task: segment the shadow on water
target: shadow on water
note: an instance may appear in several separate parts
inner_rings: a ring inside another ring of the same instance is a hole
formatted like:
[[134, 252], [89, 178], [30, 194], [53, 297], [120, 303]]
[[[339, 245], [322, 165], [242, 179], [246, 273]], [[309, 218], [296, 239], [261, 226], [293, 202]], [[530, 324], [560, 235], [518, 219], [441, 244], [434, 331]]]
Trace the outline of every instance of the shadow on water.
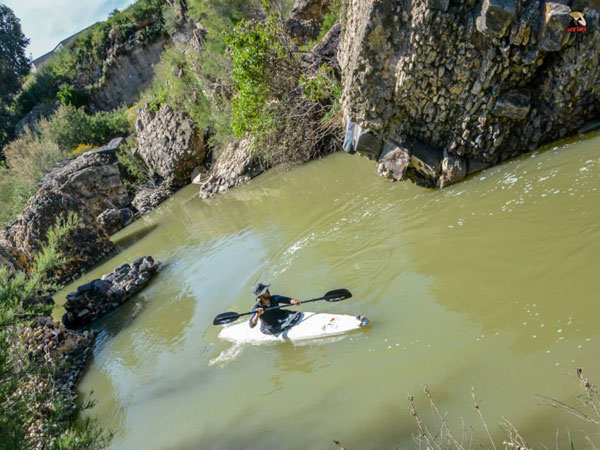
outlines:
[[157, 228], [158, 228], [158, 224], [153, 224], [135, 231], [120, 238], [115, 241], [116, 252], [121, 252], [142, 240]]

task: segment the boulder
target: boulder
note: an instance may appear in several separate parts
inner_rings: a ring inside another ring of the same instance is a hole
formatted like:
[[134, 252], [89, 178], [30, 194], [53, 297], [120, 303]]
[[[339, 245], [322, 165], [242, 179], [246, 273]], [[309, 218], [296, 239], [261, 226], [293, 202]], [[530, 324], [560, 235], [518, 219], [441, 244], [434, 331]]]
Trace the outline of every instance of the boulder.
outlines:
[[269, 167], [266, 164], [253, 149], [253, 147], [249, 140], [243, 138], [242, 140], [231, 143], [224, 151], [212, 167], [205, 182], [201, 185], [200, 194], [202, 198], [208, 198], [217, 194], [223, 193], [232, 188], [246, 183], [261, 173]]
[[156, 186], [151, 183], [139, 186], [137, 189], [131, 204], [138, 212], [141, 216], [153, 210], [157, 206], [173, 194], [172, 190], [168, 183], [164, 182], [157, 186]]
[[112, 208], [104, 211], [97, 217], [97, 223], [106, 230], [108, 234], [113, 234], [133, 222], [133, 211], [129, 208], [122, 208], [120, 209]]
[[129, 197], [121, 176], [118, 161], [115, 153], [123, 139], [119, 138], [111, 141], [107, 146], [91, 150], [72, 160], [58, 163], [42, 180], [42, 188], [53, 189], [75, 197], [86, 203], [90, 212], [96, 216], [108, 208], [119, 208], [126, 207], [129, 203]]
[[127, 264], [119, 266], [112, 272], [77, 288], [77, 290], [67, 295], [67, 300], [64, 306], [66, 311], [62, 319], [64, 325], [69, 328], [77, 328], [90, 323], [113, 310], [128, 300], [145, 286], [156, 272], [160, 263], [156, 262], [151, 256], [137, 258], [131, 265]]
[[466, 177], [467, 171], [467, 163], [465, 159], [461, 157], [453, 155], [448, 155], [443, 158], [441, 166], [441, 175], [439, 181], [439, 187], [443, 188], [455, 183], [461, 181]]
[[8, 248], [12, 252], [23, 255], [23, 269], [29, 270], [36, 257], [46, 242], [47, 234], [59, 218], [65, 218], [70, 211], [78, 214], [79, 226], [72, 231], [67, 238], [58, 245], [58, 251], [64, 256], [66, 261], [65, 265], [55, 271], [52, 275], [59, 281], [65, 281], [97, 263], [114, 250], [114, 245], [110, 240], [108, 235], [97, 223], [91, 204], [68, 193], [59, 190], [52, 186], [44, 185], [33, 197], [28, 200], [22, 213], [10, 226], [0, 232], [0, 244]]
[[565, 39], [567, 35], [567, 29], [571, 21], [571, 9], [567, 5], [556, 2], [544, 2], [544, 17], [539, 38], [539, 47], [543, 50], [550, 52], [559, 51], [565, 43]]
[[172, 187], [176, 188], [188, 184], [190, 176], [194, 168], [202, 163], [206, 154], [204, 140], [191, 117], [182, 111], [175, 111], [166, 103], [156, 114], [146, 108], [140, 110], [136, 124], [138, 143], [138, 153], [148, 167]]
[[410, 140], [409, 143], [412, 149], [411, 160], [411, 165], [421, 176], [430, 180], [430, 181], [437, 180], [441, 171], [442, 155], [441, 151], [417, 140]]
[[498, 97], [491, 113], [498, 117], [504, 117], [516, 120], [523, 120], [526, 116], [530, 109], [531, 95], [529, 91], [525, 90], [513, 90], [502, 94]]
[[19, 264], [28, 271], [36, 255], [45, 243], [48, 230], [54, 226], [58, 218], [65, 217], [70, 212], [78, 213], [79, 227], [73, 231], [68, 239], [60, 244], [59, 249], [65, 256], [67, 264], [56, 272], [57, 277], [64, 280], [95, 264], [114, 250], [114, 246], [107, 234], [97, 222], [96, 217], [103, 211], [109, 208], [123, 208], [129, 203], [129, 197], [122, 181], [115, 152], [120, 141], [112, 141], [112, 145], [87, 152], [75, 159], [62, 161], [56, 164], [42, 179], [38, 192], [28, 200], [22, 213], [10, 226], [0, 232], [0, 244], [5, 246], [10, 253], [19, 256]]
[[404, 179], [406, 172], [411, 160], [411, 150], [403, 145], [398, 143], [394, 140], [388, 140], [385, 145], [382, 154], [383, 155], [378, 162], [377, 170], [378, 174], [394, 181], [400, 181]]
[[516, 13], [516, 0], [483, 0], [481, 6], [481, 11], [476, 20], [476, 26], [478, 31], [489, 37], [502, 38], [513, 21]]

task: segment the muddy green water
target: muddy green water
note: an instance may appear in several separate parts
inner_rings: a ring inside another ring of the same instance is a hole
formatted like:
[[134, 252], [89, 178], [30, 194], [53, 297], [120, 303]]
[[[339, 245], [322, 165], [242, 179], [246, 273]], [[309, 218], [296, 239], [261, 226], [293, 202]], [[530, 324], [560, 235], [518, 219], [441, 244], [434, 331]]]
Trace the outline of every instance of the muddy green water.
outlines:
[[[471, 400], [471, 386], [475, 386], [492, 433], [501, 439], [500, 417], [508, 417], [534, 445], [541, 441], [554, 448], [555, 432], [560, 429], [559, 448], [568, 448], [567, 429], [582, 443], [579, 422], [541, 402], [534, 394], [543, 394], [573, 403], [579, 383], [568, 373], [580, 365], [600, 382], [600, 151], [600, 134], [566, 142], [489, 170], [443, 191], [424, 190], [409, 183], [391, 183], [375, 175], [373, 162], [340, 153], [287, 172], [271, 172], [223, 196], [207, 201], [196, 197], [197, 187], [189, 186], [146, 217], [114, 236], [122, 251], [83, 278], [90, 280], [137, 256], [150, 254], [165, 264], [163, 270], [141, 294], [95, 326], [100, 331], [91, 364], [79, 387], [83, 396], [91, 395], [98, 403], [89, 413], [114, 432], [113, 449], [332, 449], [337, 438], [350, 450], [408, 448], [416, 429], [405, 397], [412, 392], [425, 419], [429, 419], [421, 385], [426, 383], [454, 426], [463, 421], [481, 431]], [[295, 345], [290, 343], [258, 347], [237, 347], [219, 340], [211, 318], [225, 310], [246, 311], [252, 306], [251, 285], [258, 279], [272, 281], [272, 292], [310, 299], [339, 286], [352, 290], [354, 298], [335, 304], [315, 303], [303, 309], [366, 315], [372, 320], [369, 328], [344, 337]]]

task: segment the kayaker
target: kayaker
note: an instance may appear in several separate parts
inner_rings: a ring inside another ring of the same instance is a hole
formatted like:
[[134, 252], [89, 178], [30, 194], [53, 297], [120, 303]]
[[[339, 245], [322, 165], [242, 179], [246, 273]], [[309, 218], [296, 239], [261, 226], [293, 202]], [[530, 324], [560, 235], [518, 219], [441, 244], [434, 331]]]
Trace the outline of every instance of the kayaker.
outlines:
[[283, 309], [267, 310], [266, 309], [278, 306], [281, 304], [286, 304], [299, 305], [302, 301], [285, 296], [279, 295], [271, 295], [269, 288], [270, 284], [264, 283], [258, 283], [253, 288], [252, 293], [256, 296], [257, 302], [253, 309], [249, 324], [251, 328], [255, 327], [258, 323], [259, 317], [261, 321], [261, 331], [266, 334], [278, 334], [295, 324], [300, 319], [300, 313]]

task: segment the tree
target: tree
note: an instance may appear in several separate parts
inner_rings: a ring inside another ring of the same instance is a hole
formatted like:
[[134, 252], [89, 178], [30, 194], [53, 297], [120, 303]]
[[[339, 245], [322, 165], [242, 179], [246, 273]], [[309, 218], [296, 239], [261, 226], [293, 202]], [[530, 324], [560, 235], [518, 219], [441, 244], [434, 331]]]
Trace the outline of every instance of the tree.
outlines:
[[[9, 109], [9, 105], [13, 96], [21, 87], [22, 78], [29, 72], [30, 64], [29, 60], [25, 55], [25, 47], [28, 45], [29, 41], [21, 31], [20, 20], [16, 17], [11, 9], [0, 3], [0, 149], [7, 143], [13, 133], [12, 128], [14, 125], [13, 115]], [[2, 155], [0, 152], [0, 160]]]
[[25, 49], [30, 41], [24, 35], [21, 30], [20, 20], [14, 14], [11, 9], [4, 5], [0, 5], [0, 105], [6, 105], [14, 93], [18, 91], [21, 85], [21, 79], [29, 72], [30, 66], [29, 60], [25, 55]]

